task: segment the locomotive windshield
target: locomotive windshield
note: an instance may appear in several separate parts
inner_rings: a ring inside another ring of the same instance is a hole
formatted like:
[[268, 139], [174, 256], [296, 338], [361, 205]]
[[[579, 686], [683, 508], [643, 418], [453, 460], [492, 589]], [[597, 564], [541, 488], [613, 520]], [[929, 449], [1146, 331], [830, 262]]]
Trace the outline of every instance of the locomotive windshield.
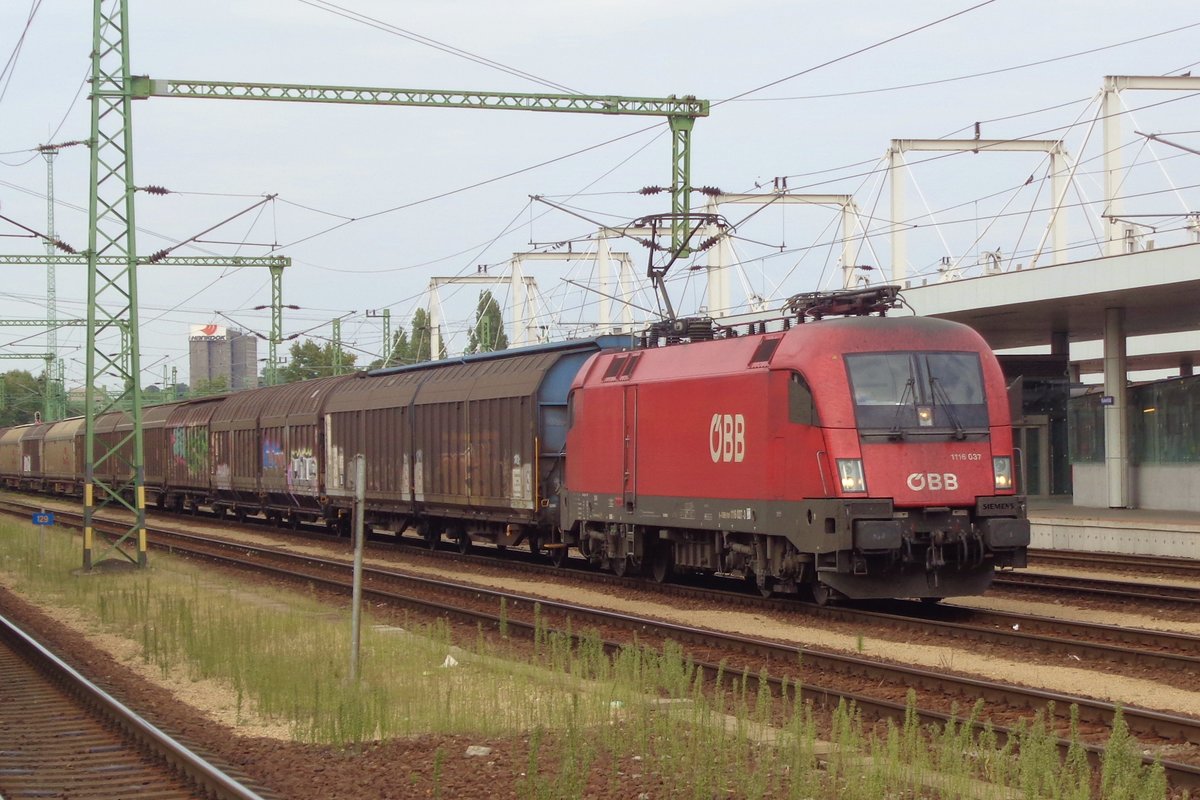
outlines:
[[895, 434], [948, 432], [961, 436], [968, 432], [986, 431], [989, 425], [979, 356], [974, 353], [913, 352], [847, 354], [846, 359], [860, 429], [883, 430]]

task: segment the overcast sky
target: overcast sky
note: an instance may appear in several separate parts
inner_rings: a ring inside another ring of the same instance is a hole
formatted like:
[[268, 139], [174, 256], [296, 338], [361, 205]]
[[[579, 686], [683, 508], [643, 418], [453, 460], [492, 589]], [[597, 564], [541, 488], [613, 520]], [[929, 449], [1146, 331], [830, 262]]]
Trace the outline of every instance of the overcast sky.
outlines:
[[[890, 274], [889, 199], [882, 158], [894, 138], [971, 137], [977, 121], [985, 138], [1063, 138], [1080, 165], [1066, 215], [1072, 255], [1099, 256], [1096, 244], [1100, 192], [1100, 128], [1088, 134], [1104, 75], [1200, 74], [1200, 13], [1194, 3], [1015, 0], [828, 3], [592, 0], [529, 2], [340, 0], [213, 0], [203, 3], [129, 1], [131, 69], [154, 78], [651, 96], [692, 94], [713, 101], [712, 115], [695, 123], [692, 182], [732, 192], [766, 191], [783, 175], [792, 191], [854, 195], [868, 229], [854, 260]], [[138, 195], [138, 246], [143, 255], [188, 238], [274, 194], [279, 196], [176, 254], [287, 255], [295, 261], [285, 277], [285, 335], [329, 337], [331, 319], [344, 315], [343, 338], [365, 364], [381, 349], [381, 326], [365, 310], [391, 308], [393, 324], [404, 324], [427, 299], [430, 278], [505, 271], [512, 253], [548, 249], [563, 241], [582, 251], [595, 228], [669, 210], [668, 195], [640, 196], [641, 187], [670, 185], [670, 138], [663, 123], [638, 117], [151, 98], [134, 104], [135, 183], [168, 187], [173, 195]], [[46, 163], [31, 147], [88, 137], [91, 4], [70, 0], [3, 0], [0, 20], [0, 214], [39, 232], [46, 228]], [[1000, 250], [1007, 269], [1029, 261], [1047, 221], [1046, 162], [1038, 153], [941, 156], [912, 153], [905, 219], [910, 225], [909, 272], [932, 281], [944, 256], [973, 272], [984, 250]], [[269, 278], [265, 270], [148, 268], [140, 271], [142, 384], [158, 383], [166, 365], [186, 380], [188, 326], [214, 322], [268, 333]], [[1129, 214], [1140, 213], [1158, 247], [1186, 242], [1184, 212], [1197, 209], [1200, 157], [1166, 145], [1147, 146], [1142, 130], [1200, 150], [1196, 95], [1181, 92], [1129, 92], [1121, 131]], [[721, 211], [737, 226], [735, 302], [757, 293], [773, 305], [795, 292], [839, 285], [838, 213], [830, 208], [728, 206]], [[597, 295], [576, 287], [596, 281], [590, 263], [529, 264], [543, 297], [542, 319], [556, 338], [583, 332], [598, 318]], [[86, 245], [88, 151], [76, 146], [56, 159], [56, 233], [81, 251]], [[0, 288], [0, 318], [45, 316], [45, 278], [41, 270], [7, 267]], [[684, 315], [704, 304], [703, 254], [671, 269], [671, 298]], [[462, 351], [479, 286], [443, 288], [451, 352]], [[85, 270], [58, 268], [58, 316], [79, 317], [85, 313]], [[71, 386], [83, 376], [83, 330], [66, 328], [59, 334]], [[43, 352], [46, 344], [34, 331], [0, 328], [0, 352]], [[0, 253], [43, 253], [43, 244], [0, 219]], [[644, 272], [648, 254], [637, 242], [612, 242]]]

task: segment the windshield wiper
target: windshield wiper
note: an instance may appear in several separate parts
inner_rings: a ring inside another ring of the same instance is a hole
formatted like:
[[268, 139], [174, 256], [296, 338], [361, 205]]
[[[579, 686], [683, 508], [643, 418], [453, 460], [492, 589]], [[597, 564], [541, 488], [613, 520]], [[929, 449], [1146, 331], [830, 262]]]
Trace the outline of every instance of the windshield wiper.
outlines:
[[892, 426], [888, 434], [890, 438], [903, 439], [904, 433], [901, 423], [901, 416], [905, 408], [905, 401], [912, 393], [915, 401], [915, 378], [910, 376], [905, 385], [904, 390], [898, 403]]
[[955, 428], [954, 438], [959, 440], [966, 439], [966, 434], [965, 430], [960, 422], [951, 402], [947, 394], [938, 379], [931, 375], [930, 378], [930, 384], [935, 401], [942, 403], [948, 416]]

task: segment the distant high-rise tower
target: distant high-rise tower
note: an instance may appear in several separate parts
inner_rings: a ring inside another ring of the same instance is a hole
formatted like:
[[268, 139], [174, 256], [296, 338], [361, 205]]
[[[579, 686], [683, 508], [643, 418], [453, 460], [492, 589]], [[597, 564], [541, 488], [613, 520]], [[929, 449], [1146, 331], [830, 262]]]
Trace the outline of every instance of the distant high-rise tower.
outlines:
[[192, 325], [189, 338], [189, 353], [190, 381], [193, 388], [201, 381], [213, 381], [223, 377], [231, 391], [258, 387], [257, 362], [257, 338], [235, 328], [211, 324], [207, 325]]

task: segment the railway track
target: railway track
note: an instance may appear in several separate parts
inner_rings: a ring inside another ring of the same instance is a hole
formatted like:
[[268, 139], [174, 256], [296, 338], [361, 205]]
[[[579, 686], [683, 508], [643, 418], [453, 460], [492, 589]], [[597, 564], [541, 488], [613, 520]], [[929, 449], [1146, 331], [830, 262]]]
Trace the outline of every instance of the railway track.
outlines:
[[[923, 722], [943, 725], [957, 709], [970, 708], [980, 697], [988, 703], [995, 729], [1001, 734], [1032, 710], [1054, 708], [1057, 730], [1064, 731], [1070, 706], [1078, 706], [1083, 734], [1093, 755], [1098, 754], [1117, 708], [1111, 703], [966, 677], [937, 670], [882, 663], [876, 660], [689, 627], [624, 614], [538, 599], [518, 594], [420, 577], [386, 569], [367, 569], [364, 596], [374, 602], [414, 608], [423, 613], [457, 619], [474, 628], [481, 625], [493, 630], [502, 624], [532, 636], [536, 617], [555, 630], [580, 630], [582, 624], [598, 629], [612, 648], [623, 646], [635, 636], [642, 643], [670, 640], [685, 643], [703, 669], [715, 676], [720, 669], [729, 678], [754, 684], [765, 663], [773, 676], [774, 690], [800, 682], [807, 697], [835, 705], [842, 697], [876, 717], [902, 719], [905, 712], [904, 693], [910, 688], [922, 692]], [[155, 529], [152, 533], [153, 544], [241, 569], [252, 569], [342, 594], [350, 592], [347, 559], [285, 553], [274, 547], [258, 547], [239, 542]], [[1159, 744], [1200, 746], [1200, 719], [1129, 707], [1122, 709], [1126, 723], [1150, 753]], [[1169, 777], [1176, 787], [1200, 790], [1200, 766], [1165, 761]], [[737, 659], [736, 665], [717, 666], [724, 658]], [[843, 608], [829, 613], [850, 613]]]
[[259, 800], [260, 796], [212, 766], [145, 721], [67, 665], [8, 620], [0, 616], [0, 798], [60, 797], [136, 800], [190, 800], [194, 798], [220, 798], [224, 800]]
[[993, 582], [994, 587], [1008, 591], [1031, 592], [1053, 595], [1083, 596], [1173, 607], [1200, 611], [1200, 586], [1181, 586], [1075, 576], [1041, 573], [1032, 571], [998, 573]]
[[[739, 592], [728, 588], [730, 581], [717, 579], [723, 588], [711, 588], [691, 582], [651, 584], [644, 580], [592, 570], [573, 559], [568, 563], [576, 568], [568, 572], [519, 551], [510, 551], [502, 558], [488, 555], [490, 548], [476, 548], [467, 553], [455, 552], [454, 545], [433, 548], [430, 556], [471, 566], [492, 567], [558, 581], [568, 574], [569, 578], [623, 591], [649, 591], [690, 601], [703, 601], [774, 613], [800, 613], [815, 621], [844, 623], [858, 627], [867, 624], [916, 633], [934, 633], [949, 640], [981, 642], [1008, 648], [1018, 647], [1036, 652], [1071, 656], [1089, 662], [1167, 669], [1177, 676], [1195, 675], [1200, 685], [1200, 636], [990, 610], [967, 609], [949, 604], [939, 606], [905, 601], [876, 601], [843, 607], [802, 603], [790, 598], [765, 599], [754, 589]], [[303, 529], [287, 533], [289, 538], [300, 536], [325, 544], [331, 542], [330, 534]], [[408, 536], [402, 540], [419, 551], [430, 551], [428, 543]], [[376, 544], [396, 546], [394, 535], [372, 535]], [[179, 537], [187, 535], [161, 528], [151, 530], [161, 536]], [[13, 507], [25, 512], [31, 507], [17, 503]]]
[[1030, 549], [1028, 553], [1031, 566], [1067, 566], [1093, 568], [1116, 571], [1137, 571], [1141, 573], [1156, 572], [1164, 576], [1168, 575], [1200, 579], [1200, 559], [1145, 555], [1135, 555], [1119, 553], [1087, 552], [1079, 551]]
[[[1180, 676], [1194, 675], [1200, 692], [1200, 636], [1073, 621], [1055, 618], [900, 601], [881, 601], [846, 607], [826, 607], [783, 598], [764, 599], [756, 589], [740, 592], [681, 583], [648, 584], [645, 580], [592, 570], [578, 562], [570, 578], [624, 591], [650, 591], [691, 601], [704, 601], [774, 613], [801, 613], [814, 620], [844, 623], [859, 627], [865, 624], [924, 634], [932, 632], [949, 640], [980, 642], [1007, 648], [1017, 647], [1040, 653], [1070, 656], [1091, 663], [1108, 663], [1155, 669], [1167, 669]], [[487, 555], [490, 549], [478, 548], [469, 553], [455, 552], [451, 545], [436, 550], [436, 557], [474, 566], [496, 567], [551, 579], [562, 579], [564, 571], [516, 551], [508, 552], [503, 559]], [[323, 532], [289, 531], [289, 538], [298, 535], [327, 544], [331, 537]], [[423, 540], [405, 537], [404, 542], [422, 551], [431, 549]], [[394, 535], [374, 535], [374, 542], [396, 545]], [[155, 527], [157, 535], [179, 537], [181, 533]]]

